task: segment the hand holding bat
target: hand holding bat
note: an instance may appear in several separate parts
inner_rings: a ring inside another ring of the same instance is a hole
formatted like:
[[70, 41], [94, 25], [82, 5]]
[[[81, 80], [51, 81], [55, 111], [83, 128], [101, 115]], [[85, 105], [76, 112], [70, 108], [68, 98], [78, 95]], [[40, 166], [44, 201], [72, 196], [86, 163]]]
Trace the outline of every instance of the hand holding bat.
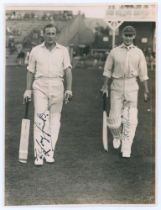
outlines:
[[100, 91], [103, 95], [103, 97], [108, 97], [109, 93], [108, 95], [109, 90], [108, 92], [108, 87], [105, 83], [100, 90]]
[[72, 95], [72, 91], [68, 90], [66, 90], [64, 95], [64, 99], [65, 103], [66, 104], [71, 101], [73, 96]]
[[33, 90], [25, 90], [23, 97], [23, 104], [29, 102], [27, 101], [31, 101], [32, 91]]

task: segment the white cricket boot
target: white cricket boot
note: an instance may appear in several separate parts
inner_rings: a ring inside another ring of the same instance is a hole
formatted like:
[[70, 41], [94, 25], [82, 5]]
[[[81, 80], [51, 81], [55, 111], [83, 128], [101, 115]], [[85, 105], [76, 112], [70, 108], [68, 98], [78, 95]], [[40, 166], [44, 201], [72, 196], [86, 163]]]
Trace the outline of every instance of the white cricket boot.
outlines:
[[34, 165], [37, 166], [42, 166], [44, 162], [43, 163], [43, 158], [36, 158], [34, 162]]
[[55, 159], [51, 156], [46, 156], [45, 159], [46, 162], [49, 163], [54, 163], [55, 161]]
[[131, 152], [122, 152], [122, 157], [125, 158], [130, 158], [131, 156]]

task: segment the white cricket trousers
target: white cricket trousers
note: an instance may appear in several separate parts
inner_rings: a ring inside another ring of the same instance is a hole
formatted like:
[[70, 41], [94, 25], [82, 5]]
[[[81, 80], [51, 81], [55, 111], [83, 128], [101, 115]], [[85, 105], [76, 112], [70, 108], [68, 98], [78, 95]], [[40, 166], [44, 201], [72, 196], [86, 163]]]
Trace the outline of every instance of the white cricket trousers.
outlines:
[[[109, 119], [113, 119], [113, 123], [114, 122], [120, 122], [118, 126], [118, 123], [116, 123], [116, 129], [112, 129], [115, 127], [113, 125], [111, 130], [114, 138], [119, 136], [120, 137], [121, 136], [122, 143], [121, 152], [131, 154], [131, 148], [135, 134], [137, 125], [138, 123], [138, 111], [137, 107], [138, 101], [138, 84], [135, 77], [130, 79], [114, 79], [111, 85], [111, 104], [109, 116]], [[115, 137], [115, 133], [117, 134]]]
[[35, 158], [38, 158], [53, 157], [55, 148], [58, 138], [60, 127], [61, 112], [63, 104], [64, 90], [63, 82], [62, 79], [58, 78], [41, 78], [34, 81], [33, 85], [34, 107], [34, 152]]

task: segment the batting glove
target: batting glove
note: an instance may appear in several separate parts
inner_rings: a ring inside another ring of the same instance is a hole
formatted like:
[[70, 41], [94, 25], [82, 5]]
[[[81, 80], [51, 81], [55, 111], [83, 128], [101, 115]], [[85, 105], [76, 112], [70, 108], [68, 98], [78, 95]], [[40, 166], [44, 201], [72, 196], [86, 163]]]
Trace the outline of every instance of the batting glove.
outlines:
[[25, 90], [23, 97], [23, 103], [30, 101], [31, 101], [32, 90]]
[[72, 92], [73, 91], [67, 90], [66, 89], [64, 96], [65, 105], [66, 104], [70, 101], [72, 100], [72, 95], [73, 97]]
[[105, 85], [104, 84], [100, 90], [100, 92], [102, 92], [103, 96], [105, 93], [107, 98], [108, 96], [108, 86]]

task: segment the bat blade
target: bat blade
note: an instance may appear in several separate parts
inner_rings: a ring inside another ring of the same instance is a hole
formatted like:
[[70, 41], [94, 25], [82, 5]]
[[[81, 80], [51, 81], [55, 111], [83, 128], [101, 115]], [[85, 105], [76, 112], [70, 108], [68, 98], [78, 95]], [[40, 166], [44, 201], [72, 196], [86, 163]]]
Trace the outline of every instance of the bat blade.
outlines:
[[28, 119], [22, 119], [21, 128], [20, 140], [19, 151], [19, 162], [26, 163], [27, 163], [28, 155], [28, 149], [29, 141], [30, 125], [30, 120]]
[[107, 121], [107, 112], [105, 111], [103, 111], [103, 123], [102, 132], [102, 136], [103, 146], [105, 151], [108, 151], [108, 136]]

